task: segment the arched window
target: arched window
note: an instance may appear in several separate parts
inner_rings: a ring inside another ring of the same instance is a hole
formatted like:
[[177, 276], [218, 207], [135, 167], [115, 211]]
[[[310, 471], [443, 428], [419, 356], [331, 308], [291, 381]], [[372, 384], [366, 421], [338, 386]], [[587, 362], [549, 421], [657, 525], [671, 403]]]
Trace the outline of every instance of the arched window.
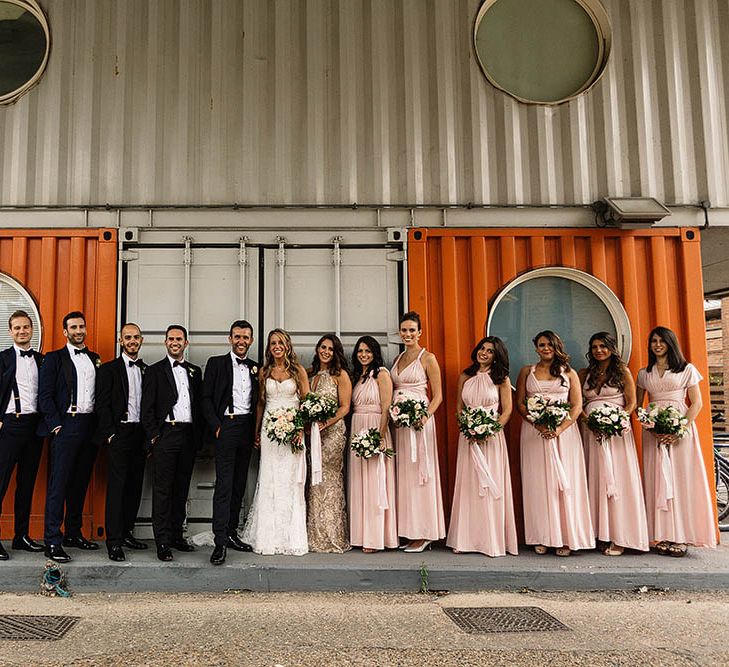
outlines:
[[8, 332], [8, 320], [11, 314], [17, 310], [23, 310], [27, 312], [31, 319], [33, 326], [33, 335], [31, 344], [34, 349], [40, 350], [42, 341], [42, 326], [38, 307], [28, 291], [16, 280], [0, 272], [0, 349], [5, 349], [14, 343]]
[[36, 0], [0, 0], [0, 104], [9, 104], [14, 102], [39, 81], [47, 65], [50, 48], [50, 34], [48, 22]]
[[563, 341], [571, 358], [571, 365], [576, 369], [586, 366], [585, 356], [590, 335], [600, 331], [606, 331], [615, 335], [622, 358], [627, 363], [631, 352], [632, 340], [629, 320], [621, 302], [608, 286], [590, 274], [574, 269], [562, 267], [545, 267], [528, 272], [514, 279], [501, 290], [490, 306], [487, 327], [488, 334], [502, 338], [508, 347], [513, 380], [521, 367], [536, 362], [536, 356], [531, 338], [541, 330], [551, 329], [557, 333]]

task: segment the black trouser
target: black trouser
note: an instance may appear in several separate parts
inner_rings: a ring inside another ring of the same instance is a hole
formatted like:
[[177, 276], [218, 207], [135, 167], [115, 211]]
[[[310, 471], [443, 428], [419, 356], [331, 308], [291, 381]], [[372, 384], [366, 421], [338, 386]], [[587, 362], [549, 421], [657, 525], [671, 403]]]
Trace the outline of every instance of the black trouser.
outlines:
[[253, 416], [249, 414], [231, 418], [227, 417], [222, 420], [219, 436], [215, 444], [216, 479], [213, 500], [213, 520], [212, 524], [216, 545], [226, 545], [228, 535], [235, 534], [238, 524], [242, 501], [245, 491], [247, 474], [251, 455], [254, 426]]
[[152, 520], [154, 536], [157, 545], [169, 545], [182, 538], [184, 521], [186, 516], [186, 503], [195, 460], [195, 451], [192, 424], [172, 424], [165, 423], [159, 438], [153, 446], [152, 453], [153, 486], [152, 509]]
[[62, 541], [61, 524], [64, 524], [65, 537], [81, 537], [83, 509], [87, 490], [92, 474], [98, 447], [91, 441], [95, 425], [95, 414], [65, 414], [61, 430], [50, 440], [50, 473], [46, 494], [44, 538], [46, 545], [60, 545]]
[[106, 542], [108, 547], [121, 546], [124, 536], [132, 532], [136, 519], [141, 499], [146, 456], [144, 449], [144, 432], [140, 424], [120, 424], [117, 428], [116, 433], [108, 447], [108, 463], [106, 505]]
[[43, 440], [35, 434], [40, 416], [36, 414], [22, 415], [6, 414], [0, 429], [0, 511], [14, 468], [16, 472], [16, 483], [14, 509], [14, 519], [15, 537], [27, 536], [29, 529], [29, 523], [34, 487], [42, 451]]

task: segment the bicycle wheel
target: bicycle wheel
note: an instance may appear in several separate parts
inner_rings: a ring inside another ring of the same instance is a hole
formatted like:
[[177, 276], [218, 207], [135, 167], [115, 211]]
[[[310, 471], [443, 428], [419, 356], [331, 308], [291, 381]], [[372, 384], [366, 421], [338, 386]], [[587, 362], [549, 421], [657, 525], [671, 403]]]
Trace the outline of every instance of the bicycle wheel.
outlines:
[[716, 494], [717, 500], [717, 508], [719, 528], [722, 531], [729, 531], [729, 475], [721, 470], [717, 476]]

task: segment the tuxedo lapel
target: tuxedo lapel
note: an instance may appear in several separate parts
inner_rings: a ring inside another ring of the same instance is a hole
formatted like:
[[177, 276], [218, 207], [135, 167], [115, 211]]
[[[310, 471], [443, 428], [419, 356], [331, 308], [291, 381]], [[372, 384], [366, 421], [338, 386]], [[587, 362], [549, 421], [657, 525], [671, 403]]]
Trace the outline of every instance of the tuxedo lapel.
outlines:
[[69, 398], [73, 396], [76, 385], [76, 377], [75, 368], [68, 349], [65, 345], [60, 352], [61, 364], [67, 387], [69, 391]]
[[126, 362], [124, 358], [120, 356], [117, 361], [117, 371], [120, 375], [120, 379], [123, 392], [123, 397], [125, 402], [128, 403], [129, 397], [129, 384], [127, 371], [126, 366]]
[[173, 399], [172, 404], [176, 403], [178, 398], [178, 394], [175, 380], [173, 372], [171, 365], [166, 358], [163, 366], [165, 374], [167, 378], [170, 385], [171, 392]]

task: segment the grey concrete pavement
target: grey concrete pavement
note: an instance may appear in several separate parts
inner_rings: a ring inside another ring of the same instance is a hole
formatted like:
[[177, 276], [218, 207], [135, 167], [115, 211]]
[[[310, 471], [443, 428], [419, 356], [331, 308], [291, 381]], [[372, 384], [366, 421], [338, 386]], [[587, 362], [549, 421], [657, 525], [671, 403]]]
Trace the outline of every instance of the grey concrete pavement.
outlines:
[[[267, 556], [229, 551], [226, 564], [215, 568], [209, 562], [211, 547], [202, 547], [190, 554], [176, 553], [173, 563], [160, 563], [152, 548], [145, 552], [127, 551], [128, 560], [123, 563], [109, 562], [104, 548], [96, 552], [69, 551], [75, 560], [64, 566], [74, 589], [80, 592], [220, 592], [232, 589], [265, 591], [418, 591], [421, 584], [421, 570], [431, 590], [469, 591], [498, 589], [505, 590], [628, 590], [642, 586], [659, 588], [705, 590], [729, 590], [729, 546], [726, 539], [718, 549], [691, 549], [685, 558], [673, 558], [654, 554], [625, 554], [619, 557], [607, 557], [597, 552], [577, 552], [565, 559], [551, 554], [540, 556], [525, 547], [519, 555], [493, 559], [477, 554], [454, 555], [447, 549], [437, 548], [418, 555], [395, 551], [367, 555], [357, 550], [344, 554], [308, 554], [301, 557]], [[0, 592], [34, 592], [45, 560], [42, 555], [11, 551], [11, 560], [0, 564]]]
[[[232, 593], [220, 595], [156, 594], [79, 595], [69, 600], [28, 595], [0, 594], [2, 614], [59, 614], [80, 616], [81, 620], [63, 639], [53, 642], [0, 642], [0, 665], [50, 666], [233, 665], [462, 665], [641, 665], [729, 665], [729, 593], [526, 593], [483, 592], [445, 595], [350, 593]], [[570, 630], [554, 632], [474, 635], [464, 633], [442, 612], [445, 606], [537, 606], [559, 618]]]

